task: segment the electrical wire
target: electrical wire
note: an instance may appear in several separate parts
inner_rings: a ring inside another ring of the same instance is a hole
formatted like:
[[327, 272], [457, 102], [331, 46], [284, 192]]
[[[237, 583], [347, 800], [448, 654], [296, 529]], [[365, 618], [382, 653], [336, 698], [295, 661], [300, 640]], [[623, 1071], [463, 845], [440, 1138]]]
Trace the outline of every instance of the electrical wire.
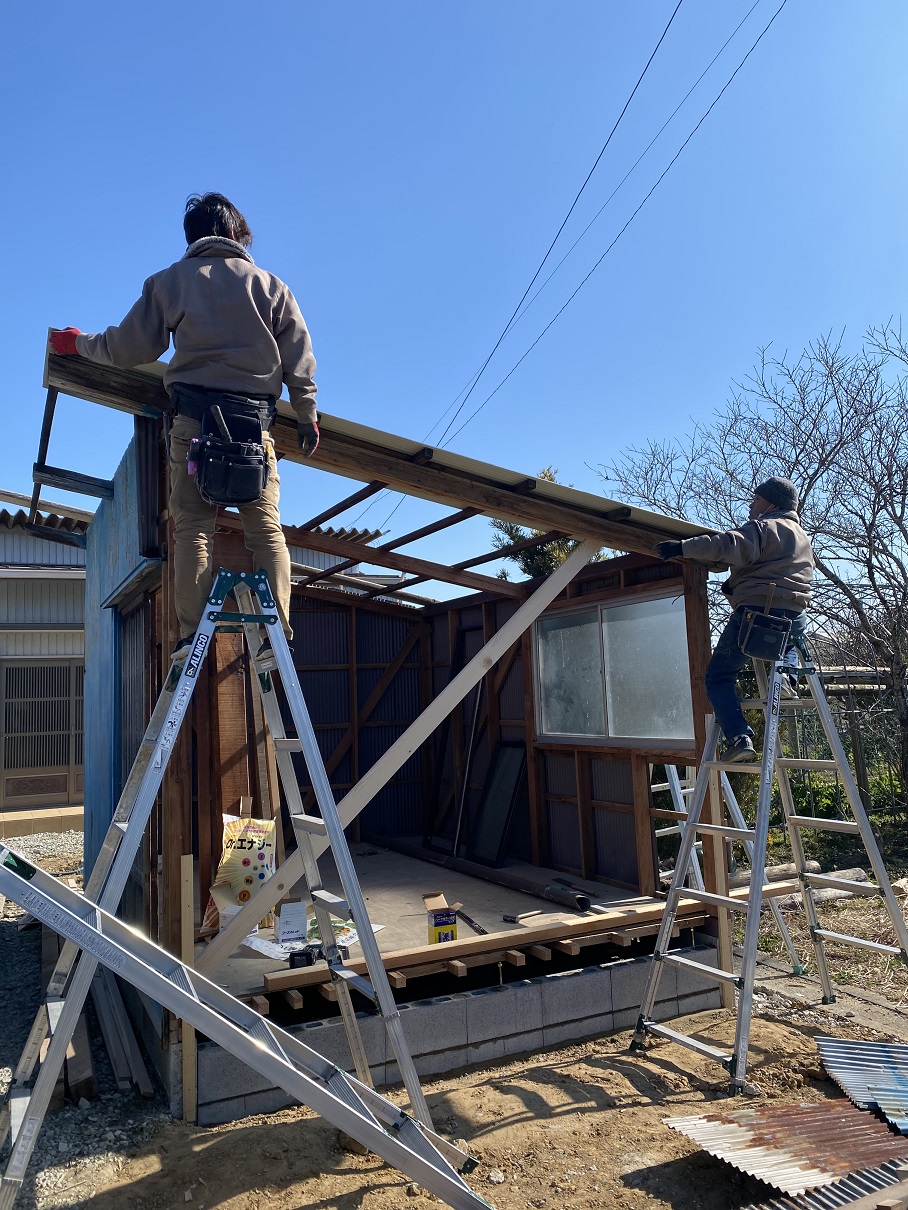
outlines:
[[589, 271], [532, 343], [487, 397], [447, 439], [452, 440], [482, 411], [494, 396], [511, 377], [589, 280], [646, 204], [678, 159], [755, 50], [786, 5], [787, 0], [783, 0], [778, 8], [713, 101], [686, 138], [667, 166]]
[[466, 394], [436, 444], [443, 445], [446, 436], [474, 390], [486, 368], [512, 326], [526, 298], [540, 274], [610, 143], [662, 44], [683, 2], [678, 1], [657, 43], [647, 61], [586, 177], [574, 198], [551, 243], [508, 321], [473, 380]]

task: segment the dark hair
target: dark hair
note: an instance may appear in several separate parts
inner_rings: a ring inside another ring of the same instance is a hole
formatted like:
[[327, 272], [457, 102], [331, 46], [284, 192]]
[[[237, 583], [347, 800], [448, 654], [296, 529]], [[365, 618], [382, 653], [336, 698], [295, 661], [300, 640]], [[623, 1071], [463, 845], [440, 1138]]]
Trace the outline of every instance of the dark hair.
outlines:
[[244, 217], [236, 207], [222, 194], [212, 192], [201, 195], [193, 194], [187, 199], [183, 223], [187, 246], [205, 237], [213, 236], [231, 239], [246, 247], [252, 243], [252, 233]]

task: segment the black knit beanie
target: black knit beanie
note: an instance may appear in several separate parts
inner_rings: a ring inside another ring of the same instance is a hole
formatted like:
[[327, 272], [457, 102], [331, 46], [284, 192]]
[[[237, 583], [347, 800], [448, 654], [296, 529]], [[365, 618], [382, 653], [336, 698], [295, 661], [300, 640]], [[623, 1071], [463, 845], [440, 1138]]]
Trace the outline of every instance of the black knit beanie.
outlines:
[[783, 511], [797, 511], [799, 503], [798, 491], [791, 481], [781, 477], [773, 476], [754, 488], [754, 494], [761, 497]]

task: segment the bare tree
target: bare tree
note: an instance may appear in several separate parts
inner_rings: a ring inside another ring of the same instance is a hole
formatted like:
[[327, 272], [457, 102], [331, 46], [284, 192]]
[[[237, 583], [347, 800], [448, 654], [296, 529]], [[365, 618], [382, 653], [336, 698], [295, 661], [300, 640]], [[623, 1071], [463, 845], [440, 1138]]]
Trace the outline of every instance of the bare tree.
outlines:
[[698, 425], [685, 438], [629, 448], [615, 463], [599, 467], [610, 493], [710, 527], [727, 528], [744, 520], [754, 485], [773, 474], [789, 477], [801, 494], [801, 521], [813, 541], [819, 575], [811, 611], [852, 653], [869, 648], [890, 682], [898, 765], [903, 793], [908, 793], [908, 382], [903, 367], [908, 364], [908, 349], [899, 330], [887, 326], [870, 332], [860, 351], [846, 353], [842, 339], [821, 338], [796, 358], [772, 358], [763, 349], [750, 377], [738, 384], [711, 424]]

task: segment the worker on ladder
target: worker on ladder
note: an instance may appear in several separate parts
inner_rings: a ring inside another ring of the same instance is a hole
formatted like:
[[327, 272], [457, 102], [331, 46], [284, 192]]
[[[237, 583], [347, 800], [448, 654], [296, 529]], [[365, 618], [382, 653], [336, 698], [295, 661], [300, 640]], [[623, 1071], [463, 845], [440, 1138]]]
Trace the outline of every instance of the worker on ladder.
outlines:
[[190, 196], [182, 222], [188, 247], [181, 260], [146, 280], [141, 297], [119, 325], [98, 334], [85, 334], [74, 328], [51, 331], [50, 344], [56, 354], [79, 354], [97, 362], [124, 368], [155, 362], [173, 342], [174, 353], [162, 379], [171, 399], [172, 422], [169, 435], [170, 509], [174, 524], [174, 598], [180, 636], [173, 659], [185, 659], [211, 589], [213, 536], [219, 504], [237, 506], [256, 570], [265, 570], [284, 632], [290, 637], [290, 559], [279, 516], [279, 478], [270, 431], [283, 382], [298, 418], [298, 442], [306, 457], [315, 452], [319, 439], [315, 402], [315, 361], [307, 327], [292, 292], [280, 279], [256, 266], [248, 251], [253, 235], [242, 213], [221, 193]]
[[797, 489], [789, 479], [773, 476], [755, 488], [747, 524], [716, 535], [703, 535], [680, 541], [662, 541], [653, 548], [661, 559], [687, 558], [709, 565], [711, 570], [732, 572], [721, 587], [734, 610], [722, 632], [706, 670], [704, 686], [726, 741], [719, 760], [737, 762], [754, 760], [753, 729], [748, 725], [735, 690], [737, 676], [750, 660], [741, 649], [740, 638], [747, 611], [765, 612], [791, 620], [790, 640], [796, 641], [805, 634], [805, 610], [809, 603], [815, 563], [810, 541], [799, 522]]

